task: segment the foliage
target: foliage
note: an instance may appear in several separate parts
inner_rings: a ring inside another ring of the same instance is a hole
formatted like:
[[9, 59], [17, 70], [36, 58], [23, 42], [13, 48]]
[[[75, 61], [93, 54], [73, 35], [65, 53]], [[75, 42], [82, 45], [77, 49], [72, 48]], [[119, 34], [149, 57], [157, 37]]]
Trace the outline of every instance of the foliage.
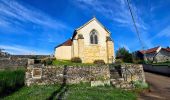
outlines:
[[121, 59], [116, 59], [116, 61], [114, 62], [119, 63], [123, 63], [123, 60]]
[[58, 85], [48, 85], [38, 86], [34, 85], [36, 86], [24, 87], [22, 88], [18, 91], [9, 96], [5, 97], [4, 100], [45, 100], [50, 96], [51, 96], [54, 91], [58, 90], [60, 86]]
[[130, 51], [126, 50], [126, 48], [122, 47], [123, 48], [119, 48], [116, 52], [116, 58], [122, 59], [124, 61], [122, 62], [131, 63], [132, 61], [132, 54], [128, 52]]
[[7, 69], [9, 70], [0, 71], [0, 94], [1, 94], [0, 96], [8, 94], [16, 90], [24, 85], [25, 71], [24, 69], [11, 70]]
[[96, 60], [92, 63], [99, 65], [104, 65], [105, 64], [104, 60]]
[[133, 83], [135, 87], [136, 88], [141, 89], [145, 89], [149, 87], [149, 86], [146, 82], [138, 81], [134, 81]]
[[82, 62], [81, 58], [77, 57], [73, 57], [72, 59], [71, 57], [71, 62], [78, 63], [82, 63]]
[[41, 63], [45, 65], [45, 66], [48, 65], [52, 65], [52, 64], [55, 59], [53, 58], [45, 58], [41, 60]]

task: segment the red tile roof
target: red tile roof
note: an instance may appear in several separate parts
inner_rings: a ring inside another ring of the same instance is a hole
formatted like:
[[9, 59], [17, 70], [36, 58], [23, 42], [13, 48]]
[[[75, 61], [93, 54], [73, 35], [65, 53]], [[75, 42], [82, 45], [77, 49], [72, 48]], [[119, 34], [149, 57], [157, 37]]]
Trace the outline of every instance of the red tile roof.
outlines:
[[61, 44], [55, 47], [56, 48], [62, 46], [71, 46], [72, 45], [72, 41], [73, 40], [69, 39], [68, 40]]
[[170, 52], [170, 48], [161, 48], [163, 49], [169, 52]]
[[149, 53], [153, 53], [157, 51], [156, 50], [161, 46], [157, 46], [159, 47], [155, 47], [147, 50], [138, 51], [142, 53], [142, 54], [147, 53], [145, 54]]

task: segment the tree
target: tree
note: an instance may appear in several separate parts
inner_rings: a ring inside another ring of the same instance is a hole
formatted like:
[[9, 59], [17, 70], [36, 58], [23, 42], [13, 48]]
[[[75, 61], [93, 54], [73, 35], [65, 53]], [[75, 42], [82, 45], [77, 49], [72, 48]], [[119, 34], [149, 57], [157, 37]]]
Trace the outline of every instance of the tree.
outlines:
[[130, 53], [129, 52], [126, 48], [122, 47], [123, 48], [119, 48], [116, 52], [116, 59], [122, 59], [124, 63], [125, 62], [130, 63], [132, 62], [132, 54]]

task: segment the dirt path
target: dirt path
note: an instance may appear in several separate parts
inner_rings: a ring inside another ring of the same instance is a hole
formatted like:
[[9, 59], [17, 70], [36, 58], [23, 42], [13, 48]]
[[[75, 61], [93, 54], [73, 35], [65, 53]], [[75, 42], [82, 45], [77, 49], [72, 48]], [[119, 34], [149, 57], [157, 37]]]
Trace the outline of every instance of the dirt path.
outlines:
[[168, 77], [164, 76], [151, 73], [147, 72], [145, 72], [146, 83], [147, 82], [148, 82], [150, 86], [150, 91], [148, 92], [142, 93], [139, 98], [139, 100], [170, 100], [170, 77]]

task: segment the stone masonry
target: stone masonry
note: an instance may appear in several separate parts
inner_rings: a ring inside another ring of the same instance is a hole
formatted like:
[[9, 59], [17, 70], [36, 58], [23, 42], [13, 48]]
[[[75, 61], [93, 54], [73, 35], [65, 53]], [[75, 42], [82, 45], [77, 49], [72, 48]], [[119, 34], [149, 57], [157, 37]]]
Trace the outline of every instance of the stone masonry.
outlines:
[[103, 65], [97, 66], [99, 65], [85, 66], [63, 66], [65, 65], [57, 66], [51, 66], [33, 65], [29, 65], [27, 68], [26, 73], [25, 84], [28, 86], [35, 84], [39, 85], [52, 84], [59, 83], [76, 84], [82, 82], [87, 82], [92, 84], [93, 82], [93, 86], [97, 86], [95, 84], [103, 83], [110, 84], [110, 83], [114, 86], [118, 88], [131, 89], [134, 87], [133, 82], [136, 81], [140, 81], [145, 82], [145, 78], [144, 74], [143, 67], [142, 65], [134, 64], [122, 64], [117, 66], [113, 65]]

